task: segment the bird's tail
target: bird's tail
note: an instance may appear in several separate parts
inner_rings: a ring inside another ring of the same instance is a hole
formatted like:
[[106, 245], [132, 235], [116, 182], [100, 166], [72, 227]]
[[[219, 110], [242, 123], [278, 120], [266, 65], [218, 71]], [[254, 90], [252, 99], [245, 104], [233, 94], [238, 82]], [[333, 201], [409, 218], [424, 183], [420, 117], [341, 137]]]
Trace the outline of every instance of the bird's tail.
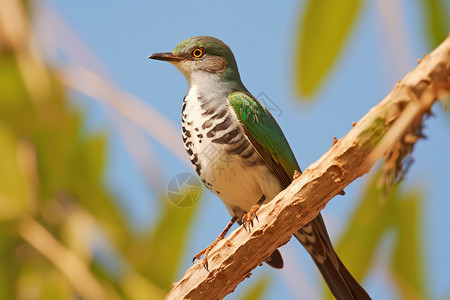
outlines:
[[367, 292], [364, 289], [354, 278], [346, 268], [337, 256], [338, 265], [337, 268], [329, 258], [322, 263], [315, 261], [316, 264], [332, 293], [336, 299], [371, 299]]
[[371, 299], [370, 297], [364, 289], [353, 277], [338, 257], [333, 248], [320, 213], [315, 219], [297, 231], [294, 235], [302, 244], [312, 257], [320, 272], [335, 298], [339, 300], [348, 299]]

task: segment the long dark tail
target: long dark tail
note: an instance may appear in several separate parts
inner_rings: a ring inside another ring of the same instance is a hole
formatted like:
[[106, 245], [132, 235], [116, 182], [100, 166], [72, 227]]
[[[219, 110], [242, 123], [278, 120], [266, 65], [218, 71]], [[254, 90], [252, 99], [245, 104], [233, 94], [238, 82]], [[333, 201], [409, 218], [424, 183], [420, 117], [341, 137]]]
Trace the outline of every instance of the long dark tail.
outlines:
[[320, 214], [315, 219], [297, 231], [294, 235], [302, 244], [312, 257], [319, 270], [335, 298], [339, 300], [350, 299], [371, 299], [370, 297], [364, 289], [353, 277], [338, 257], [333, 248], [324, 223]]

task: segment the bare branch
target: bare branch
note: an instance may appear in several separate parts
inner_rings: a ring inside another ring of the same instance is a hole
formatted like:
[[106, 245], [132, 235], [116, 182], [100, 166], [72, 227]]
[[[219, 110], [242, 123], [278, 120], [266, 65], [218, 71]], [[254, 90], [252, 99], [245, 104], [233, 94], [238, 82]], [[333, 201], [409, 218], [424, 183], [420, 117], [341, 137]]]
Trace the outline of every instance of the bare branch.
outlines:
[[258, 211], [260, 223], [256, 223], [251, 233], [246, 232], [242, 226], [232, 232], [229, 237], [220, 242], [209, 254], [209, 274], [199, 262], [191, 267], [179, 282], [175, 283], [171, 292], [167, 295], [166, 299], [197, 299], [206, 297], [212, 299], [222, 298], [233, 291], [240, 282], [250, 276], [250, 272], [264, 261], [274, 250], [288, 242], [295, 231], [315, 218], [328, 201], [354, 180], [368, 172], [378, 159], [384, 155], [391, 157], [400, 144], [413, 144], [417, 139], [411, 138], [410, 133], [415, 132], [421, 125], [424, 116], [438, 99], [448, 95], [450, 88], [450, 35], [441, 45], [423, 59], [416, 68], [398, 82], [390, 94], [362, 118], [347, 135], [337, 142], [316, 162], [307, 168], [303, 174], [295, 179], [291, 185]]

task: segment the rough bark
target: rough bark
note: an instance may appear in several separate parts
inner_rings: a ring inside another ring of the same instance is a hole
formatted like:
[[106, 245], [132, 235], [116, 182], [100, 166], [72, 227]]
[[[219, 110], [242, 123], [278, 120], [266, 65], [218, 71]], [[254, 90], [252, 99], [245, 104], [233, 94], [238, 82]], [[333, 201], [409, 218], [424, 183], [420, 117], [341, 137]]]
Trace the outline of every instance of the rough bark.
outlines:
[[335, 142], [326, 154], [306, 169], [302, 175], [295, 178], [291, 185], [258, 211], [259, 222], [255, 223], [250, 233], [244, 230], [242, 226], [232, 232], [211, 251], [208, 258], [210, 272], [206, 271], [200, 263], [194, 264], [185, 274], [182, 279], [174, 284], [166, 299], [220, 299], [232, 292], [241, 281], [250, 276], [252, 270], [262, 263], [274, 250], [288, 242], [295, 231], [313, 219], [326, 206], [327, 202], [354, 180], [368, 172], [378, 159], [384, 156], [390, 162], [388, 170], [396, 174], [401, 171], [401, 160], [410, 151], [420, 135], [422, 120], [436, 101], [448, 95], [450, 88], [450, 34], [445, 41], [429, 55], [424, 55], [424, 59], [418, 61], [418, 66], [397, 83], [392, 91], [379, 104], [374, 107], [340, 140]]

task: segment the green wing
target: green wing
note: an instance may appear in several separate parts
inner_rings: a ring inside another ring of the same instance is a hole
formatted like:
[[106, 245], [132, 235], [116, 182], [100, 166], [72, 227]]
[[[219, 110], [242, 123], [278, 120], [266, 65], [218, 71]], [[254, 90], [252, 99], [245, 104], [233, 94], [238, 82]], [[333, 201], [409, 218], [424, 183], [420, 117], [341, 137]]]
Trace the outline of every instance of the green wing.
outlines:
[[286, 188], [292, 182], [294, 171], [302, 172], [290, 147], [282, 131], [277, 123], [268, 110], [255, 99], [252, 95], [239, 91], [228, 94], [228, 99], [230, 104], [233, 108], [242, 124], [244, 125], [245, 132], [255, 148], [266, 163], [277, 175]]

